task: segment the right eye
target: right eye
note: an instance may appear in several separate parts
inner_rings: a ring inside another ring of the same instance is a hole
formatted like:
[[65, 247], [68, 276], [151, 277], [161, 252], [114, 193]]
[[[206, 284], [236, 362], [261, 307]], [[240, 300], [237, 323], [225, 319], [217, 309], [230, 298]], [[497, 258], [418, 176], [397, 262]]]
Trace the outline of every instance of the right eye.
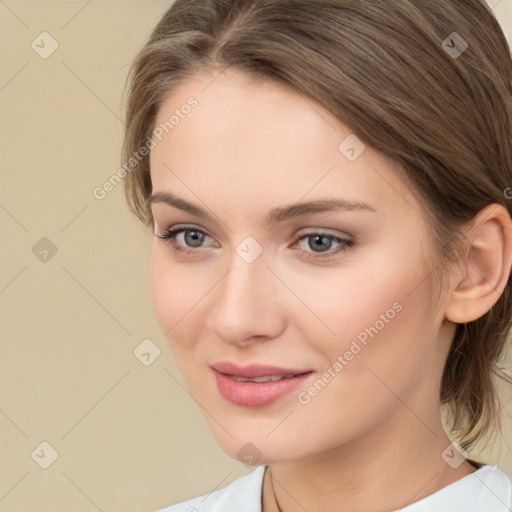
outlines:
[[169, 228], [158, 234], [157, 237], [167, 242], [173, 251], [182, 251], [186, 253], [192, 253], [196, 252], [206, 238], [211, 238], [203, 231], [197, 228], [189, 226], [181, 226], [183, 227]]

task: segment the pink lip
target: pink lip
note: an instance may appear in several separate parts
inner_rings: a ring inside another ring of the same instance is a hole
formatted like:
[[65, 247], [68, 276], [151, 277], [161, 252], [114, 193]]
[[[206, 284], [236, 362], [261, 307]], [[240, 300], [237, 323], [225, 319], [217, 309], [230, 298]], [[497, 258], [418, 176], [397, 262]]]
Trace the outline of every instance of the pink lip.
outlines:
[[[242, 368], [226, 362], [221, 364], [216, 364], [214, 368], [214, 373], [220, 394], [227, 400], [236, 405], [247, 407], [264, 407], [278, 400], [291, 392], [309, 378], [312, 372], [308, 371], [294, 369], [255, 365], [246, 366]], [[295, 377], [284, 379], [279, 381], [259, 383], [253, 382], [240, 382], [233, 379], [228, 375], [235, 375], [248, 378], [272, 375], [296, 375]], [[218, 371], [221, 367], [223, 372]]]
[[296, 369], [280, 367], [268, 365], [248, 364], [250, 365], [240, 366], [226, 361], [222, 361], [211, 365], [213, 369], [221, 373], [228, 375], [234, 375], [247, 378], [260, 377], [272, 375], [298, 375], [312, 371], [309, 369]]

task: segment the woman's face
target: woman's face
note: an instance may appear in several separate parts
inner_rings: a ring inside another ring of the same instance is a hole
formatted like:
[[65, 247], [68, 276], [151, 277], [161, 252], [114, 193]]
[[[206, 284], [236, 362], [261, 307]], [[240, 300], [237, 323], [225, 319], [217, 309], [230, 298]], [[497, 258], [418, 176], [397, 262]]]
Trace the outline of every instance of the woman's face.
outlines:
[[[175, 88], [159, 111], [150, 157], [155, 231], [152, 250], [151, 281], [152, 297], [158, 320], [170, 344], [186, 384], [222, 448], [232, 457], [258, 465], [304, 457], [347, 444], [397, 418], [400, 403], [408, 403], [410, 422], [428, 421], [439, 413], [438, 387], [450, 333], [440, 309], [428, 314], [428, 269], [427, 226], [419, 202], [393, 171], [393, 163], [359, 141], [348, 128], [318, 104], [272, 82], [257, 82], [229, 69], [218, 75], [196, 77]], [[257, 375], [302, 375], [273, 382], [241, 382], [215, 371], [249, 377]], [[170, 241], [158, 237], [170, 229], [182, 229]], [[275, 366], [252, 374], [247, 365]], [[241, 369], [222, 367], [220, 363], [232, 363]], [[163, 193], [177, 200], [165, 203]], [[407, 428], [402, 421], [395, 423], [396, 429]]]

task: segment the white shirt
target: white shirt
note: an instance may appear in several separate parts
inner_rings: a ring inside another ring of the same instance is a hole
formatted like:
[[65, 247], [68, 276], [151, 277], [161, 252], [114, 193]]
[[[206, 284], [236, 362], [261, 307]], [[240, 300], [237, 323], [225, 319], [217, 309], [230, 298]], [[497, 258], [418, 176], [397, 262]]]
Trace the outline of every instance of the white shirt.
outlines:
[[[478, 470], [450, 484], [431, 495], [394, 512], [512, 512], [512, 480], [496, 466], [488, 465], [482, 465]], [[267, 466], [259, 466], [249, 474], [235, 480], [226, 486], [213, 492], [196, 497], [159, 510], [158, 512], [261, 512], [261, 495], [264, 471]]]

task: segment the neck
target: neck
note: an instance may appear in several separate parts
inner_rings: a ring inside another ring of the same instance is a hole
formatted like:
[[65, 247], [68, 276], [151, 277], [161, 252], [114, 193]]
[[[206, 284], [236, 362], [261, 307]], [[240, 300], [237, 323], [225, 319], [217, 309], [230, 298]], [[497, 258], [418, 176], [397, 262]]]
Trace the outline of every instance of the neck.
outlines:
[[300, 509], [310, 512], [337, 512], [341, 509], [357, 512], [386, 512], [402, 508], [423, 498], [475, 471], [474, 467], [466, 461], [457, 468], [453, 468], [444, 461], [441, 455], [451, 442], [445, 433], [438, 413], [429, 418], [420, 420], [408, 407], [400, 406], [393, 415], [377, 428], [341, 446], [297, 460], [276, 463], [271, 465], [272, 476], [274, 480], [274, 490], [267, 470], [263, 486], [263, 512], [279, 512], [273, 494], [275, 493], [282, 512], [289, 512]]

